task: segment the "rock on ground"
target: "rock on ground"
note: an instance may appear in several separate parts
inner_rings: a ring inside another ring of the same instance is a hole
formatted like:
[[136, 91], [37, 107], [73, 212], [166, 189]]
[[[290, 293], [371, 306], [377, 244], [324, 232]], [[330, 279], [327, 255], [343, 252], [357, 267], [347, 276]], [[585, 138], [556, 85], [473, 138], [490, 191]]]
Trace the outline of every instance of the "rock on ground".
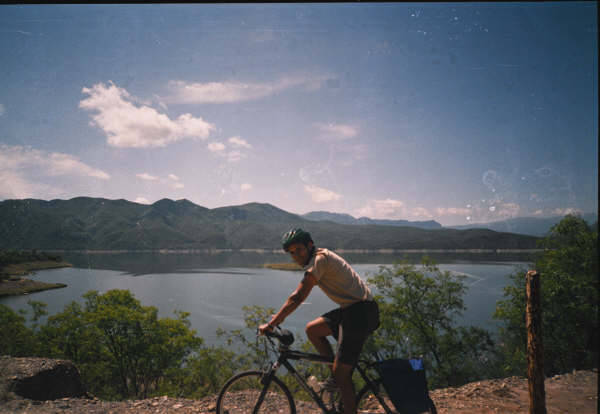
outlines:
[[2, 383], [0, 383], [0, 389], [4, 395], [14, 394], [23, 398], [42, 401], [68, 397], [77, 397], [84, 396], [86, 392], [81, 380], [79, 372], [75, 365], [70, 361], [40, 358], [14, 358], [3, 356], [0, 360], [0, 373], [2, 373]]

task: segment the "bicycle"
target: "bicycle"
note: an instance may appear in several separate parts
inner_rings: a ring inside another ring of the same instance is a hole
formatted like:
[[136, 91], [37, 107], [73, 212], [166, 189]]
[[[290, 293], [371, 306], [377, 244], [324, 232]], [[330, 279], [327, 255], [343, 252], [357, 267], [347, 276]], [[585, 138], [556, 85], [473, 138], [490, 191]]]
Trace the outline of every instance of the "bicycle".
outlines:
[[[225, 383], [218, 395], [216, 407], [216, 414], [244, 414], [248, 413], [257, 414], [261, 413], [268, 414], [279, 413], [296, 414], [296, 405], [292, 394], [282, 380], [276, 376], [276, 372], [283, 365], [291, 375], [325, 414], [336, 414], [344, 412], [338, 390], [324, 389], [314, 390], [290, 362], [299, 360], [322, 364], [333, 364], [333, 359], [310, 353], [289, 349], [294, 341], [293, 334], [289, 331], [278, 328], [279, 332], [272, 331], [266, 334], [270, 347], [277, 356], [277, 360], [265, 369], [247, 371], [236, 374]], [[362, 378], [365, 384], [357, 394], [357, 401], [358, 413], [368, 413], [374, 411], [365, 411], [361, 408], [368, 400], [371, 404], [375, 398], [386, 414], [397, 414], [384, 399], [382, 388], [382, 381], [379, 376], [372, 378], [376, 362], [360, 359], [355, 368]], [[436, 414], [436, 409], [432, 400], [428, 397], [429, 414]], [[278, 341], [277, 347], [272, 337]]]

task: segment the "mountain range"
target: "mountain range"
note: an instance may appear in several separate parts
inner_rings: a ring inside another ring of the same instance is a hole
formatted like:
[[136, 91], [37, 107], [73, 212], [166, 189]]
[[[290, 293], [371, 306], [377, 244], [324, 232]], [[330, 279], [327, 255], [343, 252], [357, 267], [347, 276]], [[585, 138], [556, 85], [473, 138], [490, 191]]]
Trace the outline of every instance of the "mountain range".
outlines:
[[389, 220], [387, 219], [373, 219], [366, 217], [355, 218], [348, 214], [335, 213], [323, 211], [315, 211], [302, 215], [302, 217], [308, 220], [315, 221], [330, 221], [341, 224], [358, 225], [370, 224], [409, 227], [415, 227], [425, 229], [441, 229], [442, 225], [437, 222], [432, 220], [426, 221]]
[[[542, 237], [547, 235], [552, 227], [559, 222], [565, 216], [554, 216], [545, 218], [533, 217], [522, 217], [485, 223], [476, 223], [465, 225], [447, 226], [443, 227], [463, 230], [468, 229], [487, 229], [499, 232], [505, 232]], [[443, 228], [441, 224], [433, 220], [427, 221], [418, 221], [396, 220], [373, 219], [365, 217], [356, 218], [350, 215], [323, 211], [315, 211], [302, 215], [305, 219], [316, 221], [330, 221], [341, 224], [359, 225], [366, 224], [372, 224], [398, 226], [406, 226], [427, 229], [439, 229]], [[589, 225], [593, 225], [599, 219], [597, 214], [590, 213], [581, 216]]]
[[[453, 226], [447, 227], [461, 230], [468, 229], [485, 228], [500, 232], [507, 232], [542, 237], [547, 235], [552, 227], [563, 219], [565, 216], [555, 216], [551, 217], [540, 218], [536, 217], [522, 217], [486, 223], [475, 223], [467, 225]], [[580, 216], [590, 225], [596, 223], [599, 215], [590, 213]]]
[[185, 199], [175, 201], [163, 199], [149, 205], [136, 203], [121, 199], [113, 200], [101, 198], [78, 197], [68, 200], [55, 200], [47, 201], [34, 199], [8, 200], [0, 202], [0, 248], [29, 249], [95, 249], [118, 250], [177, 249], [280, 249], [281, 234], [293, 227], [301, 227], [311, 232], [317, 245], [334, 249], [528, 249], [536, 247], [536, 237], [494, 231], [487, 229], [431, 229], [385, 224], [342, 224], [329, 221], [314, 221], [285, 211], [269, 204], [254, 203], [210, 209], [195, 204]]

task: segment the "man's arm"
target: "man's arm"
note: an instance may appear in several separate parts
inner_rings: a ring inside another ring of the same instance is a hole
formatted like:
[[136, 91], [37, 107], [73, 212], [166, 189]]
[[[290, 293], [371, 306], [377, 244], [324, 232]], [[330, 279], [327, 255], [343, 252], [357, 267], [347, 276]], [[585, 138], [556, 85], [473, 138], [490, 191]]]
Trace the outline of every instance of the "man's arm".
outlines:
[[277, 313], [274, 315], [269, 323], [261, 325], [259, 329], [262, 334], [273, 329], [273, 327], [281, 324], [289, 314], [290, 314], [307, 298], [313, 288], [317, 283], [316, 277], [307, 271], [297, 288], [288, 298]]

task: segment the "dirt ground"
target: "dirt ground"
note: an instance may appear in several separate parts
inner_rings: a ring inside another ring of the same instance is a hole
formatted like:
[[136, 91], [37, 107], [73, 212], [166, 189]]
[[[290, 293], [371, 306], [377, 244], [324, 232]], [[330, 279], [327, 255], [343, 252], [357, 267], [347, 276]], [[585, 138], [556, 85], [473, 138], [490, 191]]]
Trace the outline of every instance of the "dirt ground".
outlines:
[[[148, 414], [152, 413], [211, 414], [215, 412], [215, 396], [199, 400], [169, 398], [164, 396], [150, 399], [134, 401], [108, 402], [95, 399], [67, 398], [50, 401], [35, 401], [20, 399], [0, 402], [0, 413], [17, 413], [48, 414], [53, 413], [88, 414], [121, 414]], [[504, 379], [490, 380], [471, 383], [460, 387], [434, 390], [430, 394], [440, 414], [528, 413], [528, 384], [525, 378], [512, 377]], [[588, 414], [598, 413], [598, 371], [578, 371], [546, 379], [545, 384], [547, 414], [567, 413]], [[298, 414], [316, 414], [321, 412], [312, 404], [297, 401]], [[383, 410], [371, 408], [359, 414], [381, 414]]]
[[[529, 413], [529, 405], [528, 381], [524, 378], [512, 377], [504, 379], [476, 382], [457, 388], [449, 388], [430, 392], [440, 414], [453, 413], [478, 414], [489, 413]], [[592, 414], [598, 413], [598, 371], [579, 371], [546, 379], [545, 384], [547, 414], [565, 413]]]

